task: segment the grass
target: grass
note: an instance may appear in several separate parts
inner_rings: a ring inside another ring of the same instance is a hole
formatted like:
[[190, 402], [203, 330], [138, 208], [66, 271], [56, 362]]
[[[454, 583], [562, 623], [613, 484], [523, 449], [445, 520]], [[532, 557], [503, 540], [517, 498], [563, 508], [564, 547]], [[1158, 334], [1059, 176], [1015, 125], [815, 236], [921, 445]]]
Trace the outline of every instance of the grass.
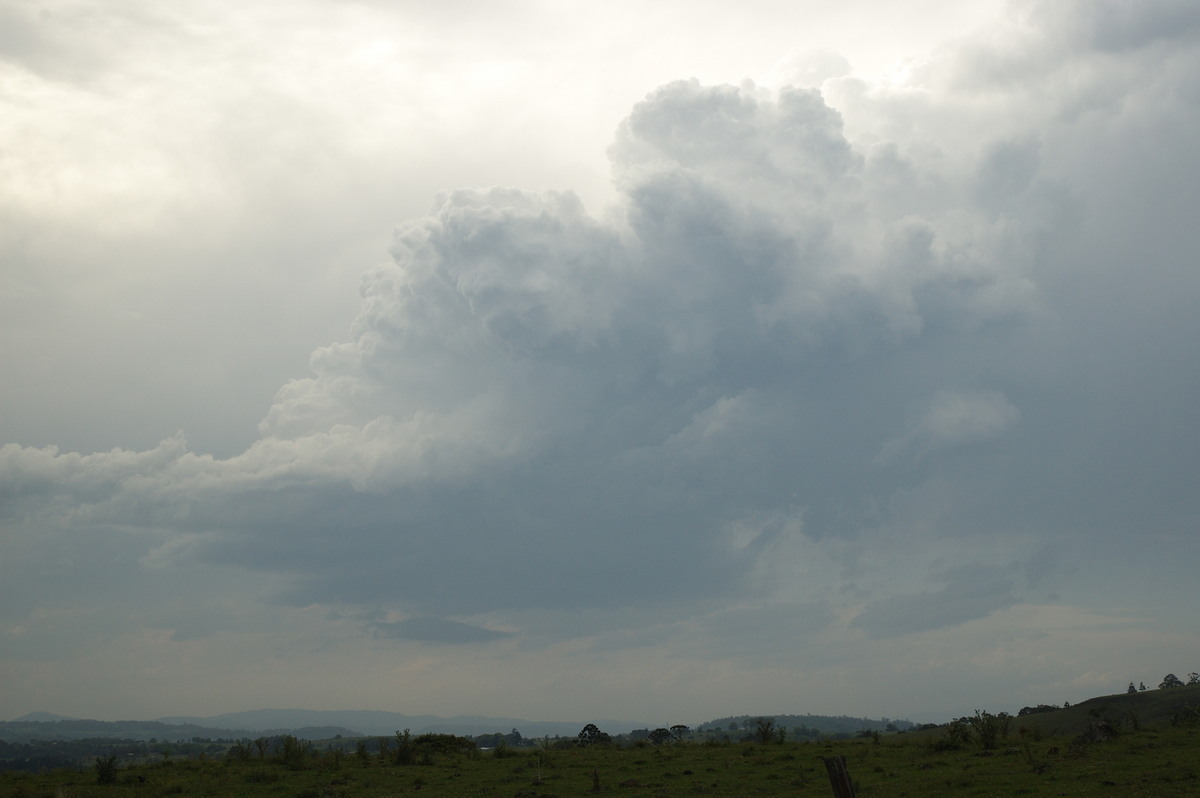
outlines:
[[941, 730], [825, 743], [646, 745], [560, 749], [511, 749], [505, 757], [488, 752], [424, 757], [424, 764], [395, 766], [372, 756], [365, 766], [356, 757], [316, 753], [302, 762], [252, 758], [247, 761], [204, 759], [149, 763], [119, 769], [114, 784], [98, 784], [96, 768], [35, 773], [0, 772], [0, 795], [4, 798], [156, 798], [160, 796], [274, 796], [278, 798], [334, 798], [340, 796], [380, 796], [539, 798], [596, 794], [642, 798], [669, 796], [832, 796], [821, 757], [845, 755], [860, 798], [966, 796], [1200, 796], [1200, 726], [1130, 727], [1113, 740], [1087, 744], [1061, 734], [1047, 736], [1027, 725], [1023, 735], [1017, 731], [1027, 718], [1021, 718], [996, 750], [986, 753], [971, 745], [949, 750]]

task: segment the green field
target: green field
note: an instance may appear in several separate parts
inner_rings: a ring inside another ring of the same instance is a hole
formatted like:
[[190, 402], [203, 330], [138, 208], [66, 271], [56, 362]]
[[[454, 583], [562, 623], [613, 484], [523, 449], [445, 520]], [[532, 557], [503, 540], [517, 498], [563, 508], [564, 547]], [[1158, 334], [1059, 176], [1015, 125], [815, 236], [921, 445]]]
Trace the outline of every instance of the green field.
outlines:
[[1066, 736], [1043, 736], [1013, 731], [990, 752], [970, 742], [953, 749], [944, 729], [825, 743], [719, 744], [688, 743], [568, 748], [511, 749], [498, 756], [493, 752], [429, 755], [405, 766], [382, 760], [375, 752], [364, 758], [342, 752], [310, 750], [288, 762], [280, 753], [238, 761], [232, 758], [183, 760], [143, 764], [117, 769], [114, 783], [99, 785], [97, 768], [35, 774], [12, 772], [0, 773], [0, 796], [46, 798], [188, 796], [277, 796], [281, 798], [318, 798], [324, 796], [578, 796], [599, 793], [624, 796], [736, 796], [833, 795], [821, 758], [843, 754], [860, 796], [1118, 796], [1200, 796], [1200, 729], [1194, 726], [1168, 726], [1160, 728], [1125, 729], [1114, 739], [1089, 744]]
[[116, 755], [94, 759], [94, 766], [45, 772], [0, 771], [0, 798], [157, 798], [161, 796], [273, 796], [279, 798], [335, 798], [339, 796], [490, 796], [516, 798], [602, 794], [632, 798], [663, 796], [833, 796], [823, 759], [844, 756], [859, 798], [937, 798], [941, 796], [1140, 796], [1151, 798], [1200, 795], [1200, 685], [1188, 687], [1099, 697], [1068, 708], [1040, 707], [1016, 717], [984, 712], [951, 723], [898, 734], [863, 733], [857, 739], [793, 742], [765, 732], [758, 742], [724, 742], [698, 737], [655, 745], [646, 742], [581, 744], [575, 739], [546, 740], [536, 746], [480, 751], [469, 737], [397, 734], [394, 738], [339, 739], [313, 743], [290, 737], [242, 741], [218, 756], [199, 752], [189, 757], [120, 765]]

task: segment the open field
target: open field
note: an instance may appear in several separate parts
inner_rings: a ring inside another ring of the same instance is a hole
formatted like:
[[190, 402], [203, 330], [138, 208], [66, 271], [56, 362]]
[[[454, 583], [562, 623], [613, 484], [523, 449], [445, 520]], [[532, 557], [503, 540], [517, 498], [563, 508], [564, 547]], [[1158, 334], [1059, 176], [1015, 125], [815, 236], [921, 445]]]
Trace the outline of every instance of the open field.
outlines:
[[289, 756], [274, 754], [181, 760], [118, 768], [111, 784], [99, 784], [97, 768], [35, 774], [12, 772], [0, 773], [0, 797], [9, 798], [155, 798], [159, 796], [275, 796], [282, 798], [333, 798], [337, 796], [493, 796], [515, 798], [601, 794], [620, 796], [832, 796], [822, 757], [845, 755], [860, 798], [963, 796], [1200, 796], [1200, 729], [1194, 725], [1125, 729], [1113, 739], [1089, 743], [1063, 735], [1047, 736], [1016, 724], [991, 752], [970, 741], [954, 749], [944, 727], [924, 732], [829, 742], [636, 745], [522, 749], [420, 755], [413, 764], [399, 765], [378, 755], [304, 749]]

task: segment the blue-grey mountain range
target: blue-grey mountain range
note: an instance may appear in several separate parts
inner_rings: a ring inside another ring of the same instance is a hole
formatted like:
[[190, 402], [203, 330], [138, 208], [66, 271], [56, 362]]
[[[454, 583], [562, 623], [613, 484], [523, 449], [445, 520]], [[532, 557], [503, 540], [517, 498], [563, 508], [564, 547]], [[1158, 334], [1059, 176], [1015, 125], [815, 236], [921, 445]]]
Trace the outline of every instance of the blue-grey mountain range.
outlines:
[[133, 720], [101, 721], [75, 718], [44, 712], [33, 712], [0, 724], [0, 739], [74, 739], [84, 737], [115, 737], [140, 739], [183, 740], [199, 737], [232, 738], [278, 734], [292, 734], [309, 739], [326, 737], [391, 735], [406, 728], [416, 734], [447, 733], [467, 736], [517, 730], [525, 737], [574, 736], [586, 723], [593, 722], [606, 731], [619, 734], [649, 724], [615, 720], [593, 719], [574, 721], [534, 721], [510, 717], [410, 715], [394, 712], [371, 710], [326, 711], [297, 709], [260, 709], [205, 717], [175, 716], [146, 721]]

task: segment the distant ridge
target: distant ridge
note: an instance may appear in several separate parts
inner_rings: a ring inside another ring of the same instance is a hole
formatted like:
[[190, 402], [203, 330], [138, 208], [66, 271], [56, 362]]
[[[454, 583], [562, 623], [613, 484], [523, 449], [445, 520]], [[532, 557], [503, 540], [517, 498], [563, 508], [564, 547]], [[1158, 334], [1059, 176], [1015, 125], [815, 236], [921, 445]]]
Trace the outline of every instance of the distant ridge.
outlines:
[[[302, 739], [319, 740], [335, 737], [388, 736], [407, 728], [415, 734], [436, 733], [476, 736], [518, 730], [525, 738], [575, 737], [587, 722], [614, 736], [665, 725], [661, 723], [634, 723], [602, 719], [582, 721], [532, 721], [512, 717], [408, 715], [380, 710], [344, 710], [262, 709], [204, 717], [168, 717], [153, 721], [102, 721], [72, 718], [47, 712], [31, 712], [11, 721], [0, 721], [0, 741], [15, 742], [109, 738], [149, 741], [189, 741], [195, 738], [238, 739], [291, 734]], [[1026, 708], [1013, 719], [1021, 726], [1037, 727], [1047, 734], [1080, 734], [1098, 719], [1151, 726], [1169, 723], [1175, 713], [1200, 706], [1200, 684], [1169, 688], [1099, 696], [1068, 707], [1041, 705]], [[801, 738], [815, 732], [821, 735], [912, 728], [911, 721], [820, 715], [741, 715], [715, 719], [696, 725], [696, 731], [728, 733], [735, 737], [745, 733], [760, 717], [768, 717], [787, 732], [789, 739]]]
[[31, 712], [14, 719], [12, 722], [49, 722], [67, 720], [78, 720], [78, 718], [70, 717], [47, 712]]
[[[237, 739], [253, 735], [246, 730], [205, 727], [194, 725], [180, 725], [166, 724], [155, 721], [103, 721], [84, 719], [37, 720], [19, 719], [11, 721], [0, 722], [0, 740], [7, 742], [24, 742], [56, 740], [75, 740], [101, 738], [148, 741], [152, 739], [162, 741], [186, 741], [196, 737], [209, 738]], [[40, 713], [31, 713], [35, 718]]]
[[612, 734], [624, 733], [647, 724], [607, 719], [588, 719], [577, 721], [534, 721], [511, 717], [410, 715], [378, 710], [339, 710], [259, 709], [205, 717], [179, 716], [159, 718], [158, 722], [194, 726], [245, 729], [262, 732], [321, 726], [345, 727], [366, 736], [389, 735], [408, 728], [415, 734], [434, 733], [449, 733], [467, 736], [501, 732], [506, 733], [515, 728], [525, 737], [574, 736], [589, 722]]

